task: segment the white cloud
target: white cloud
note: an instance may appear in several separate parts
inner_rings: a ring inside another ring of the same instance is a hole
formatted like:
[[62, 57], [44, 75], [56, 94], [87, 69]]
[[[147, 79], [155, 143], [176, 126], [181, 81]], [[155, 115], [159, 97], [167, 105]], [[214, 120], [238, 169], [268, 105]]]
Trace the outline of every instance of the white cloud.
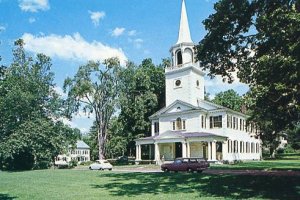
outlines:
[[62, 59], [69, 60], [69, 59], [83, 61], [92, 60], [96, 60], [103, 61], [108, 58], [114, 57], [118, 57], [122, 65], [125, 65], [127, 58], [121, 48], [115, 48], [105, 45], [98, 41], [94, 41], [90, 43], [85, 40], [78, 32], [73, 35], [68, 35], [62, 36], [53, 34], [46, 36], [35, 36], [28, 33], [24, 33], [22, 37], [25, 43], [25, 49], [32, 52], [37, 53], [43, 53], [51, 57], [57, 57]]
[[135, 39], [130, 39], [129, 37], [128, 41], [132, 43], [133, 43], [134, 47], [138, 49], [140, 49], [142, 47], [142, 43], [144, 42], [141, 38]]
[[105, 17], [105, 12], [101, 11], [102, 12], [96, 11], [97, 12], [88, 11], [90, 15], [90, 17], [95, 27], [97, 27], [99, 25], [99, 21]]
[[38, 12], [40, 10], [44, 11], [50, 9], [50, 4], [49, 6], [48, 0], [19, 0], [19, 7], [20, 7], [22, 11], [29, 12]]
[[112, 36], [116, 37], [120, 36], [124, 33], [125, 29], [126, 28], [120, 27], [122, 28], [116, 27], [112, 32]]
[[0, 26], [0, 32], [4, 32], [6, 29], [6, 27], [2, 26]]
[[132, 30], [128, 32], [128, 35], [130, 36], [134, 36], [138, 33], [137, 32], [136, 30]]
[[33, 23], [37, 20], [33, 17], [30, 17], [28, 21], [30, 22], [28, 23]]

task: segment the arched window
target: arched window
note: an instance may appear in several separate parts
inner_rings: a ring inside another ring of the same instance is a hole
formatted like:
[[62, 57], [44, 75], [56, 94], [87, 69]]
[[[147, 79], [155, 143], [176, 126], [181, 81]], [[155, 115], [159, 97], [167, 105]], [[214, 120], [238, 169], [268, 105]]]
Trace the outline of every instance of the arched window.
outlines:
[[182, 54], [180, 50], [176, 53], [177, 61], [177, 65], [179, 65], [183, 64], [182, 55]]
[[182, 128], [182, 122], [181, 118], [177, 118], [176, 121], [176, 130], [181, 130]]
[[190, 48], [186, 48], [184, 51], [184, 59], [185, 63], [189, 63], [193, 62], [193, 53], [191, 49]]

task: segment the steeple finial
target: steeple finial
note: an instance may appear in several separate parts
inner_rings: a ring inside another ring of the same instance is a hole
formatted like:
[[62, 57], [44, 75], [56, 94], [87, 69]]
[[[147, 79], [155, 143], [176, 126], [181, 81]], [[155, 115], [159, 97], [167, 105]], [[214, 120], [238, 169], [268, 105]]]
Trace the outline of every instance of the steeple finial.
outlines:
[[193, 43], [191, 38], [190, 33], [189, 27], [187, 14], [186, 9], [185, 2], [186, 1], [182, 0], [182, 6], [181, 13], [180, 26], [179, 31], [178, 40], [176, 44], [185, 43]]

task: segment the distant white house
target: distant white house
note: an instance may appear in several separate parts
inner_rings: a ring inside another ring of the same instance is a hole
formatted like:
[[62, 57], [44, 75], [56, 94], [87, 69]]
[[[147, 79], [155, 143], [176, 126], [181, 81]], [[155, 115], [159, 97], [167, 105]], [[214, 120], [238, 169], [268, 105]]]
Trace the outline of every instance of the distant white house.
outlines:
[[257, 134], [258, 132], [255, 125], [247, 122], [248, 116], [244, 114], [216, 104], [209, 102], [204, 99], [204, 77], [205, 73], [201, 71], [199, 62], [195, 59], [194, 44], [191, 38], [185, 4], [183, 0], [178, 40], [176, 44], [172, 46], [170, 50], [172, 62], [171, 66], [165, 68], [166, 98], [166, 107], [153, 114], [150, 118], [152, 124], [150, 137], [142, 138], [136, 140], [136, 161], [146, 160], [153, 160], [159, 163], [164, 160], [173, 160], [178, 157], [202, 157], [211, 162], [222, 161], [249, 160], [260, 160], [262, 155], [262, 142]]
[[76, 148], [74, 149], [73, 150], [70, 146], [67, 153], [66, 154], [58, 155], [55, 160], [55, 164], [57, 165], [61, 165], [66, 164], [72, 160], [75, 160], [79, 162], [85, 162], [90, 161], [90, 148], [84, 141], [80, 140], [79, 139], [76, 143]]

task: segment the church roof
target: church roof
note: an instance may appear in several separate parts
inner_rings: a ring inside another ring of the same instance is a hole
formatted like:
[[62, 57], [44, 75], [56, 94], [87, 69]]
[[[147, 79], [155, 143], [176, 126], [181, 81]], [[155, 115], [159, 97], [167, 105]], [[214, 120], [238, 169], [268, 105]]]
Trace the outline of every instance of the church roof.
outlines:
[[205, 110], [205, 109], [198, 107], [194, 106], [190, 104], [180, 100], [177, 100], [175, 101], [171, 104], [168, 106], [161, 109], [149, 117], [151, 119], [155, 118], [159, 116], [167, 111], [171, 108], [178, 103], [182, 104], [183, 105], [187, 105], [185, 106], [192, 108], [189, 110]]
[[152, 140], [169, 139], [175, 139], [179, 138], [183, 139], [192, 138], [211, 137], [227, 138], [227, 137], [211, 133], [205, 132], [193, 132], [175, 131], [168, 131], [166, 132], [156, 136], [147, 137], [138, 139], [136, 140]]
[[[248, 117], [248, 116], [240, 112], [235, 111], [231, 109], [214, 103], [209, 101], [204, 100], [200, 100], [199, 102], [199, 106], [195, 106], [188, 103], [180, 100], [177, 100], [168, 106], [161, 109], [149, 117], [149, 119], [154, 119], [158, 118], [169, 111], [174, 105], [179, 104], [184, 105], [190, 108], [188, 111], [195, 111], [214, 112], [223, 111], [233, 113], [246, 117]], [[180, 112], [175, 112], [177, 113], [169, 113], [170, 115], [172, 114], [176, 115]], [[185, 112], [187, 111], [182, 111]]]
[[186, 9], [185, 2], [186, 1], [182, 0], [181, 17], [180, 21], [180, 25], [178, 37], [178, 40], [176, 44], [185, 43], [193, 43], [192, 39], [191, 38], [190, 31], [189, 27], [187, 14]]

